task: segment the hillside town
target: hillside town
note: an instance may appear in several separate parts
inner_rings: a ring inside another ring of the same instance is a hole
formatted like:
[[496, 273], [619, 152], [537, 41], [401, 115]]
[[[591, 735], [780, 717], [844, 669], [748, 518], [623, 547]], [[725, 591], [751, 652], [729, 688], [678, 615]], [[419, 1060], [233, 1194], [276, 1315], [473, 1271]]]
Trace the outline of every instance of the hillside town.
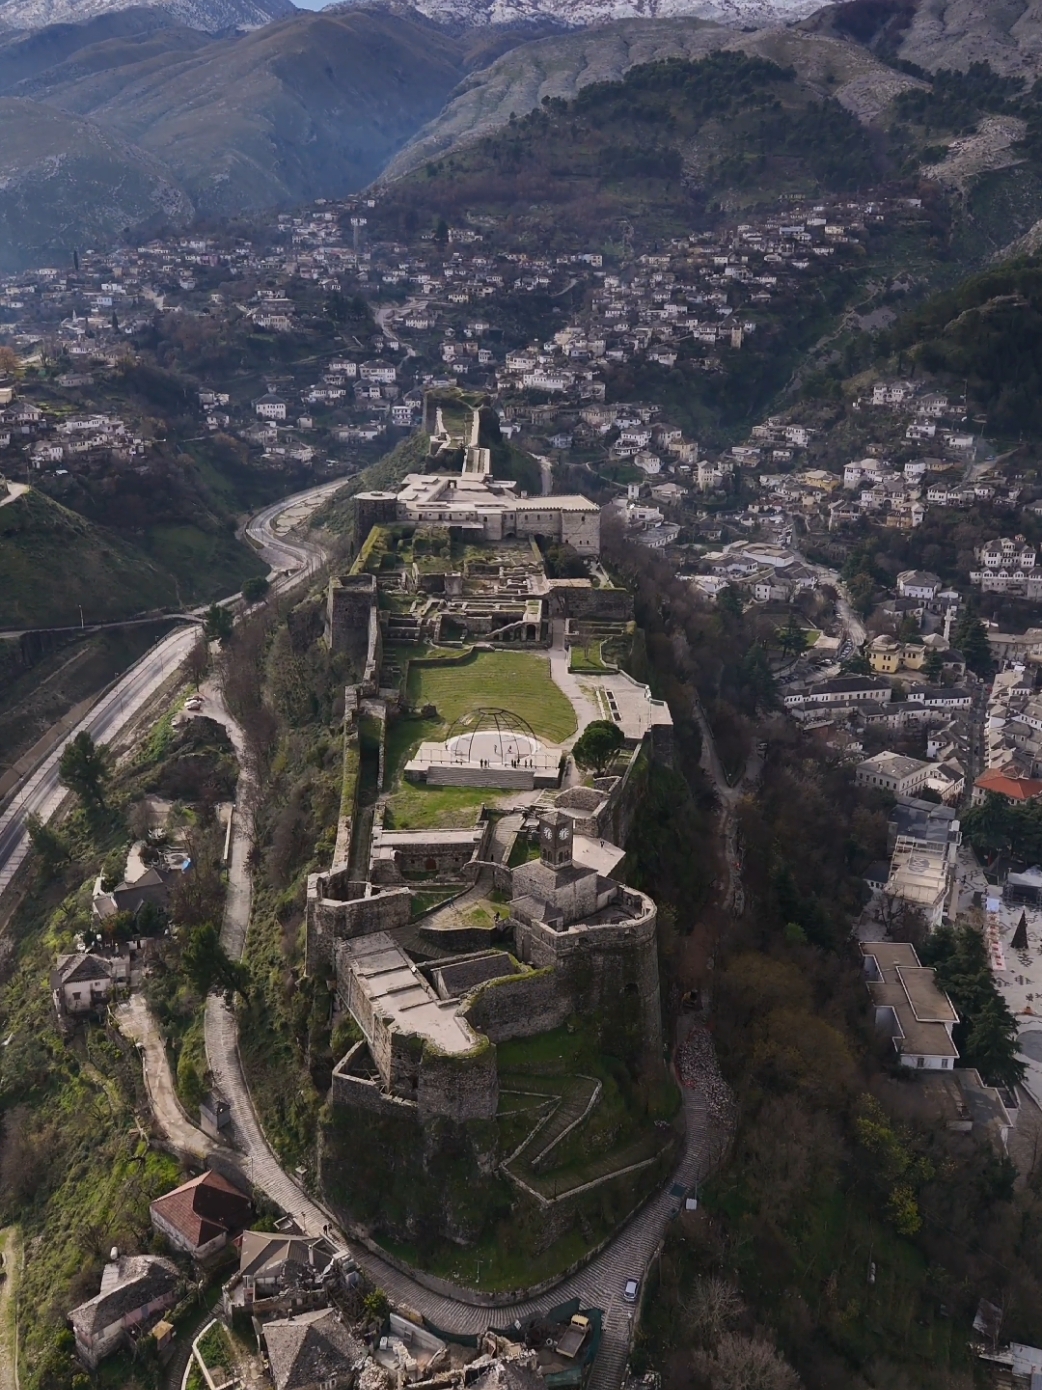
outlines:
[[[148, 1203], [150, 1241], [110, 1248], [96, 1289], [64, 1310], [78, 1360], [94, 1374], [111, 1357], [152, 1357], [183, 1372], [185, 1387], [250, 1386], [536, 1390], [647, 1384], [625, 1373], [649, 1261], [672, 1230], [695, 1231], [700, 1185], [733, 1136], [735, 1103], [715, 1061], [699, 987], [684, 991], [672, 1054], [661, 1004], [662, 916], [654, 882], [626, 877], [648, 785], [675, 774], [680, 736], [646, 666], [633, 591], [619, 579], [620, 555], [688, 596], [700, 621], [745, 624], [764, 672], [763, 738], [736, 773], [717, 772], [708, 720], [705, 799], [734, 817], [778, 740], [803, 739], [885, 834], [886, 856], [865, 865], [848, 922], [888, 1067], [924, 1072], [912, 1118], [938, 1114], [1016, 1170], [1017, 1141], [1042, 1105], [1042, 1050], [1033, 1003], [1042, 986], [1042, 871], [1022, 818], [1042, 809], [1042, 631], [1030, 606], [1042, 600], [1042, 487], [1029, 455], [999, 455], [961, 398], [921, 376], [863, 374], [846, 393], [800, 402], [740, 432], [689, 413], [676, 386], [707, 378], [723, 392], [750, 355], [786, 336], [786, 316], [825, 275], [847, 273], [867, 239], [894, 225], [915, 236], [921, 199], [815, 202], [608, 262], [586, 247], [553, 256], [489, 245], [479, 218], [397, 242], [381, 232], [379, 198], [322, 201], [246, 236], [201, 236], [77, 254], [73, 267], [20, 273], [0, 281], [0, 508], [36, 489], [62, 501], [79, 478], [150, 477], [162, 459], [224, 457], [248, 475], [313, 489], [378, 468], [352, 490], [347, 560], [317, 594], [301, 589], [257, 646], [285, 656], [278, 697], [302, 725], [321, 707], [326, 727], [310, 747], [283, 728], [278, 779], [295, 763], [331, 774], [321, 836], [300, 809], [268, 857], [299, 855], [279, 908], [300, 956], [265, 972], [307, 1009], [308, 1151], [290, 1174], [261, 1131], [235, 1040], [248, 992], [238, 955], [194, 1022], [203, 1059], [171, 1070], [154, 1012], [173, 926], [205, 868], [192, 835], [211, 825], [207, 853], [238, 892], [255, 847], [242, 836], [243, 808], [206, 787], [148, 801], [159, 819], [93, 878], [87, 926], [50, 962], [49, 1007], [70, 1056], [103, 1024], [153, 1054], [149, 1099], [156, 1132], [187, 1170]], [[926, 956], [931, 938], [970, 921], [986, 942], [993, 986], [1015, 1017], [1017, 1063], [990, 1077], [959, 1052], [959, 1012]], [[543, 1230], [507, 1317], [461, 1298], [445, 1273], [416, 1275], [418, 1254], [495, 1246], [508, 1209], [514, 1231]], [[166, 715], [157, 759], [245, 759], [243, 734], [212, 679]], [[351, 1175], [375, 1160], [393, 1217], [382, 1227]], [[731, 823], [721, 873], [739, 903], [743, 832]], [[203, 649], [233, 686], [233, 623]], [[597, 1254], [586, 1283], [563, 1253], [578, 1243]], [[535, 1275], [554, 1248], [553, 1306]], [[439, 1212], [426, 1210], [431, 1172], [442, 1172]], [[785, 941], [807, 947], [806, 927], [791, 920]], [[673, 1087], [674, 1109], [647, 1099]]]

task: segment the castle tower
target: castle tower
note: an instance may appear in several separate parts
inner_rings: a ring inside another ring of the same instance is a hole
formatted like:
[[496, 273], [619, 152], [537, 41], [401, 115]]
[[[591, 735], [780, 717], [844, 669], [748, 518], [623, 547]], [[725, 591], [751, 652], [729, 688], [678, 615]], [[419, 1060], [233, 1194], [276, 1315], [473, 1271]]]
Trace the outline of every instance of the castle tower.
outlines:
[[551, 869], [571, 868], [573, 861], [573, 822], [571, 817], [555, 809], [541, 813], [539, 817], [539, 829], [540, 855], [542, 864]]

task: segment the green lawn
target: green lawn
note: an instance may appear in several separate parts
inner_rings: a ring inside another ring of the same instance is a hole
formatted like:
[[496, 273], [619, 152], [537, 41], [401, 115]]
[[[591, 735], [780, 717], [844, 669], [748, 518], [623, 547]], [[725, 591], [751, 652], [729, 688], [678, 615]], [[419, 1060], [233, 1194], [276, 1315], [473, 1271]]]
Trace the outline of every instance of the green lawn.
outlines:
[[434, 704], [443, 722], [450, 724], [463, 714], [485, 707], [507, 710], [527, 721], [537, 735], [553, 743], [562, 742], [576, 731], [576, 719], [570, 703], [551, 678], [548, 657], [525, 652], [478, 651], [463, 662], [430, 667], [413, 664], [410, 668], [407, 687], [409, 702], [415, 707]]
[[439, 713], [436, 718], [401, 717], [390, 721], [387, 732], [385, 788], [389, 791], [387, 828], [465, 827], [475, 824], [481, 805], [495, 805], [500, 795], [490, 788], [432, 787], [403, 781], [402, 767], [422, 741], [442, 741], [458, 716], [486, 707], [510, 710], [528, 722], [536, 734], [550, 742], [560, 742], [576, 731], [576, 721], [570, 702], [552, 681], [547, 657], [530, 653], [495, 651], [472, 652], [461, 661], [447, 659], [459, 653], [435, 649], [425, 658], [439, 660], [439, 665], [410, 664], [407, 685], [408, 702], [415, 708], [433, 704]]
[[573, 646], [570, 651], [569, 669], [573, 672], [602, 672], [609, 669], [603, 658], [602, 651], [602, 643], [600, 639], [592, 639], [585, 644]]
[[403, 782], [387, 800], [388, 813], [385, 823], [387, 829], [445, 828], [465, 828], [475, 825], [482, 805], [493, 803], [498, 795], [494, 789], [461, 787], [427, 787], [422, 784]]

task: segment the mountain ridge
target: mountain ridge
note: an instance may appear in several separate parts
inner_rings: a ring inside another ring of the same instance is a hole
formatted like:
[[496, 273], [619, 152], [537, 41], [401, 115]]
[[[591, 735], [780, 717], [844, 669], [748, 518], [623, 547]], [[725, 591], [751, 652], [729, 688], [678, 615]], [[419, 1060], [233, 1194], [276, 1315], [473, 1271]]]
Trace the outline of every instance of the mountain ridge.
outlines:
[[[176, 22], [207, 33], [216, 34], [231, 30], [251, 30], [294, 14], [297, 8], [289, 0], [153, 0], [153, 8], [165, 12]], [[21, 33], [38, 31], [55, 25], [80, 23], [139, 7], [136, 0], [0, 0], [0, 36], [5, 28]]]
[[[734, 27], [787, 23], [806, 17], [821, 7], [818, 0], [407, 0], [357, 0], [358, 8], [383, 4], [400, 12], [411, 9], [437, 23], [474, 27], [553, 22], [566, 29], [576, 29], [623, 20], [692, 18]], [[357, 7], [351, 0], [342, 0], [337, 9], [346, 10]]]

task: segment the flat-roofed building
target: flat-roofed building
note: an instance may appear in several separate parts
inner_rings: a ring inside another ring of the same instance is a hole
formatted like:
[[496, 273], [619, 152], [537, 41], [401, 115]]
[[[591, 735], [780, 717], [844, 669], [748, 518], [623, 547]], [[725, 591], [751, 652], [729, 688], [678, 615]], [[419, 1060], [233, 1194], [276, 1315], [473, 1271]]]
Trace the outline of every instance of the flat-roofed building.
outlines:
[[952, 1034], [959, 1017], [947, 994], [937, 986], [934, 970], [921, 965], [913, 946], [907, 943], [877, 941], [860, 943], [867, 985], [875, 1010], [876, 1026], [890, 1035], [902, 1065], [916, 1069], [947, 1070], [953, 1069], [959, 1056]]
[[[386, 1096], [417, 1105], [421, 1118], [447, 1113], [460, 1120], [494, 1118], [498, 1103], [498, 1082], [494, 1047], [485, 1036], [473, 1029], [462, 1013], [459, 999], [443, 999], [402, 948], [384, 931], [341, 942], [336, 949], [338, 995], [361, 1029]], [[510, 958], [504, 954], [504, 973], [509, 973]]]
[[929, 777], [933, 764], [889, 751], [884, 751], [860, 763], [856, 771], [856, 785], [886, 790], [901, 796], [912, 796], [924, 787]]
[[891, 862], [891, 873], [883, 892], [888, 896], [900, 899], [920, 909], [931, 929], [941, 925], [956, 883], [957, 845], [951, 842], [944, 844], [900, 835], [896, 842]]

